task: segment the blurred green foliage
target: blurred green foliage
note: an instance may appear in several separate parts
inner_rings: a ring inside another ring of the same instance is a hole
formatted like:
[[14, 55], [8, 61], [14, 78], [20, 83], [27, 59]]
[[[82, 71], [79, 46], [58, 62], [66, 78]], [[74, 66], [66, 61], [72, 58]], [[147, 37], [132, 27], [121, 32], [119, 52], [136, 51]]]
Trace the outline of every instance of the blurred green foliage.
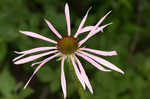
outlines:
[[[18, 32], [20, 30], [24, 30], [33, 31], [41, 34], [52, 39], [58, 40], [49, 29], [45, 23], [43, 19], [45, 18], [52, 22], [52, 23], [63, 36], [67, 35], [66, 25], [64, 13], [64, 6], [67, 1], [70, 7], [72, 29], [72, 33], [75, 32], [79, 24], [87, 9], [92, 5], [92, 10], [91, 10], [87, 20], [86, 25], [93, 25], [105, 14], [110, 10], [112, 10], [111, 14], [102, 24], [113, 22], [113, 24], [105, 29], [103, 33], [99, 33], [88, 40], [84, 45], [90, 48], [105, 50], [115, 50], [118, 52], [118, 56], [108, 57], [103, 57], [116, 65], [124, 71], [125, 71], [125, 75], [122, 75], [116, 72], [106, 73], [98, 70], [91, 65], [87, 62], [81, 59], [84, 66], [88, 75], [94, 90], [94, 94], [92, 96], [89, 91], [85, 91], [88, 99], [150, 99], [150, 45], [150, 12], [150, 0], [68, 0], [70, 1], [64, 0], [0, 0], [0, 99], [63, 99], [63, 94], [61, 90], [60, 79], [60, 61], [53, 60], [42, 67], [37, 74], [32, 80], [28, 87], [24, 91], [23, 87], [25, 83], [35, 68], [30, 67], [31, 63], [23, 65], [13, 65], [12, 59], [17, 56], [13, 51], [20, 51], [29, 49], [41, 46], [51, 46], [51, 44], [45, 42], [40, 40], [31, 38], [23, 35]], [[68, 80], [67, 81], [68, 99], [79, 99], [76, 86], [73, 82], [74, 81]], [[68, 65], [66, 63], [65, 67], [66, 75], [67, 79], [69, 79], [70, 76], [67, 70]], [[87, 33], [80, 37], [83, 38]]]

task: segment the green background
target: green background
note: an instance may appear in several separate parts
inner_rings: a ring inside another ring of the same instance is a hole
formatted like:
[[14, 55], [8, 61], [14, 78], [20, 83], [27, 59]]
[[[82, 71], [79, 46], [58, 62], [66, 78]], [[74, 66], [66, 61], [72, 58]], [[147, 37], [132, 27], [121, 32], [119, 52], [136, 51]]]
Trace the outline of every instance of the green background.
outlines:
[[[53, 45], [38, 39], [34, 39], [26, 36], [18, 32], [20, 30], [24, 30], [36, 32], [40, 34], [55, 40], [58, 40], [54, 34], [50, 31], [48, 27], [44, 21], [44, 18], [48, 19], [64, 37], [67, 35], [66, 23], [64, 13], [64, 6], [67, 1], [70, 8], [71, 18], [72, 34], [76, 31], [81, 20], [90, 6], [92, 6], [92, 10], [90, 12], [87, 20], [85, 25], [93, 25], [103, 16], [109, 11], [112, 10], [112, 12], [103, 23], [104, 24], [111, 22], [114, 23], [103, 30], [105, 31], [96, 35], [89, 39], [84, 45], [85, 46], [90, 48], [102, 50], [107, 51], [115, 50], [118, 52], [118, 56], [107, 57], [103, 57], [111, 62], [120, 68], [125, 72], [125, 76], [115, 71], [108, 73], [100, 71], [87, 62], [82, 59], [81, 60], [87, 73], [94, 90], [93, 96], [87, 89], [85, 92], [88, 99], [150, 99], [150, 0], [72, 0], [68, 1], [58, 0], [0, 0], [0, 99], [63, 99], [63, 93], [61, 89], [60, 78], [60, 61], [53, 60], [42, 67], [36, 75], [31, 81], [31, 82], [25, 91], [22, 89], [35, 68], [31, 68], [30, 66], [32, 62], [22, 65], [14, 65], [12, 61], [17, 56], [13, 51], [21, 51], [26, 50], [37, 47], [46, 46], [51, 46]], [[67, 99], [79, 99], [79, 97], [76, 86], [70, 78], [67, 64], [65, 64], [65, 70], [67, 81]], [[79, 40], [87, 35], [89, 33], [84, 33], [79, 39]]]

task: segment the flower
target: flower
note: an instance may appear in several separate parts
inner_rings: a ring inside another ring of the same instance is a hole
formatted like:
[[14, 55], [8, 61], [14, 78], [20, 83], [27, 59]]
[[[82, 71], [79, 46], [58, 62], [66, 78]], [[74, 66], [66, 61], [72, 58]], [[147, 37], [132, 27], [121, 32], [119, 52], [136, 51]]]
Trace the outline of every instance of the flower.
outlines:
[[[31, 37], [40, 39], [54, 44], [54, 46], [52, 47], [41, 47], [35, 48], [28, 50], [20, 52], [14, 52], [21, 55], [19, 56], [14, 59], [13, 58], [14, 64], [22, 64], [30, 62], [45, 56], [51, 55], [51, 56], [39, 62], [33, 63], [32, 66], [38, 64], [37, 68], [35, 70], [32, 75], [29, 79], [24, 88], [26, 88], [32, 78], [41, 67], [49, 61], [57, 57], [60, 57], [61, 59], [61, 84], [64, 96], [65, 99], [67, 95], [66, 88], [66, 81], [64, 69], [64, 62], [67, 56], [68, 57], [70, 58], [74, 68], [76, 75], [84, 89], [87, 87], [85, 86], [87, 86], [90, 92], [93, 93], [93, 90], [91, 85], [89, 81], [85, 71], [78, 57], [81, 57], [87, 61], [95, 67], [102, 71], [107, 72], [111, 72], [109, 71], [114, 70], [123, 74], [125, 73], [120, 69], [111, 63], [95, 55], [92, 54], [95, 54], [105, 56], [110, 56], [117, 55], [116, 51], [104, 51], [87, 48], [83, 48], [81, 47], [89, 38], [98, 33], [103, 31], [104, 28], [111, 24], [111, 23], [105, 25], [99, 26], [108, 15], [111, 11], [110, 11], [103, 17], [99, 20], [95, 26], [88, 26], [84, 27], [84, 24], [86, 20], [91, 7], [88, 10], [86, 14], [83, 18], [76, 33], [72, 36], [71, 35], [71, 30], [70, 17], [68, 4], [66, 2], [65, 9], [65, 13], [67, 26], [68, 36], [62, 37], [60, 34], [48, 20], [44, 19], [48, 26], [51, 30], [59, 39], [59, 41], [56, 41], [43, 36], [33, 32], [25, 31], [20, 31], [20, 33]], [[89, 32], [87, 36], [83, 39], [80, 41], [77, 40], [77, 37], [84, 32]], [[47, 52], [30, 56], [23, 58], [24, 56], [38, 52], [42, 52], [43, 51], [47, 51]], [[106, 67], [110, 69], [107, 69], [101, 66], [102, 65]]]

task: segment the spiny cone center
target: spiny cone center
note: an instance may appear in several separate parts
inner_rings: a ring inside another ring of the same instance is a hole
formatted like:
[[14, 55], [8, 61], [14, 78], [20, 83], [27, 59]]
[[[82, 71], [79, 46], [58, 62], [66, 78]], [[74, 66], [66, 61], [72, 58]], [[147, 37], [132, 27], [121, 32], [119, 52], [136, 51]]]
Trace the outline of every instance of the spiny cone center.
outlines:
[[78, 48], [78, 46], [77, 39], [73, 37], [69, 36], [68, 36], [66, 37], [65, 37], [62, 39], [58, 41], [57, 46], [58, 49], [61, 53], [66, 54], [71, 54], [75, 52]]

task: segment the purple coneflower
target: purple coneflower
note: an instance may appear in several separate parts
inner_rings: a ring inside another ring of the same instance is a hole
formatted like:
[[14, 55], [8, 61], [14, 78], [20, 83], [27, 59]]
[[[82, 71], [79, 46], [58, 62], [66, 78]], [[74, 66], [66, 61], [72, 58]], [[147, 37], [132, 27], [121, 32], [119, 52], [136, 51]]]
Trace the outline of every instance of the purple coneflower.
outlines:
[[[64, 68], [64, 62], [67, 56], [68, 57], [70, 58], [74, 68], [76, 75], [84, 89], [87, 87], [85, 86], [87, 86], [90, 92], [93, 93], [93, 90], [91, 85], [89, 81], [85, 71], [78, 57], [81, 57], [87, 61], [95, 67], [102, 71], [107, 72], [111, 72], [109, 71], [114, 70], [123, 74], [125, 73], [120, 69], [111, 63], [97, 56], [93, 55], [94, 54], [105, 56], [110, 56], [117, 55], [116, 51], [104, 51], [87, 48], [83, 48], [81, 47], [89, 38], [98, 33], [103, 31], [104, 28], [111, 24], [111, 23], [105, 25], [99, 26], [108, 15], [111, 11], [109, 12], [103, 17], [99, 20], [95, 26], [85, 26], [84, 28], [84, 24], [86, 20], [86, 19], [91, 8], [89, 8], [86, 14], [83, 18], [76, 33], [72, 36], [71, 35], [71, 30], [70, 17], [68, 4], [66, 4], [65, 7], [65, 12], [67, 27], [68, 32], [68, 36], [62, 37], [60, 34], [53, 26], [49, 21], [45, 19], [45, 21], [51, 30], [59, 39], [58, 41], [53, 40], [33, 32], [25, 31], [21, 31], [19, 32], [25, 35], [43, 40], [54, 44], [54, 46], [50, 47], [41, 47], [35, 48], [28, 50], [20, 52], [16, 52], [17, 54], [21, 54], [13, 60], [15, 64], [22, 64], [30, 62], [40, 58], [46, 56], [50, 55], [51, 56], [39, 62], [33, 63], [32, 66], [38, 64], [37, 68], [35, 70], [32, 75], [29, 79], [24, 88], [26, 88], [32, 78], [41, 67], [49, 61], [57, 57], [59, 57], [61, 60], [61, 84], [64, 96], [65, 99], [67, 95], [66, 88], [66, 82]], [[79, 41], [77, 39], [78, 36], [85, 32], [89, 32], [87, 36], [83, 39]], [[44, 53], [31, 56], [30, 56], [23, 58], [24, 56], [38, 52], [42, 52], [43, 51], [48, 51]], [[106, 67], [110, 69], [107, 69], [101, 66], [102, 65]]]

